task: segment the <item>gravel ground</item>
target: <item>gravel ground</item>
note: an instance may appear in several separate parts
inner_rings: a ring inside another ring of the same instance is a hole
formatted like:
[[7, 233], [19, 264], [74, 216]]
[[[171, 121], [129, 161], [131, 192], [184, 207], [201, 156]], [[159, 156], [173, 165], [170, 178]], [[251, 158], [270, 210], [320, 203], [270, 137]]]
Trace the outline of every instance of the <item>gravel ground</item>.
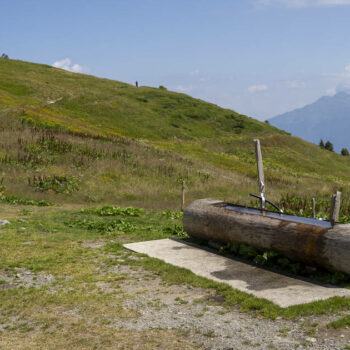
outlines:
[[[328, 329], [325, 325], [341, 316], [340, 314], [332, 315], [311, 316], [292, 320], [285, 320], [281, 318], [272, 320], [255, 317], [248, 313], [244, 313], [234, 308], [227, 309], [223, 306], [224, 298], [215, 294], [215, 290], [199, 288], [182, 285], [168, 285], [156, 275], [141, 268], [125, 265], [122, 256], [107, 255], [108, 258], [114, 259], [114, 265], [100, 265], [96, 267], [96, 272], [101, 275], [105, 274], [118, 276], [118, 288], [115, 284], [104, 281], [96, 282], [96, 289], [104, 293], [118, 292], [119, 296], [125, 295], [121, 306], [131, 311], [134, 317], [110, 319], [108, 327], [118, 330], [141, 331], [147, 331], [160, 329], [181, 330], [185, 334], [186, 340], [198, 345], [202, 345], [204, 349], [209, 350], [219, 349], [223, 350], [236, 349], [304, 349], [337, 350], [350, 349], [350, 328], [340, 330]], [[49, 274], [37, 274], [21, 268], [17, 268], [11, 271], [0, 271], [0, 289], [27, 288], [31, 287], [38, 288], [47, 285], [54, 291], [55, 287], [55, 277]], [[79, 319], [87, 317], [79, 313], [79, 308], [66, 311], [69, 315]], [[86, 242], [85, 247], [93, 249], [98, 249], [104, 246], [100, 242], [94, 243]], [[0, 331], [19, 320], [15, 319], [8, 319], [5, 324], [0, 324]], [[132, 254], [129, 258], [142, 259]]]
[[[223, 301], [221, 296], [215, 295], [215, 291], [181, 285], [166, 285], [161, 279], [142, 269], [135, 270], [125, 265], [116, 265], [108, 268], [109, 272], [128, 275], [128, 278], [120, 283], [121, 290], [132, 297], [125, 299], [123, 307], [137, 311], [138, 317], [122, 320], [111, 320], [111, 326], [117, 329], [143, 331], [151, 329], [182, 329], [193, 343], [203, 344], [205, 349], [250, 349], [254, 348], [263, 349], [330, 349], [334, 350], [350, 348], [350, 329], [335, 330], [326, 328], [326, 324], [337, 318], [341, 315], [312, 316], [289, 321], [281, 318], [274, 320], [255, 318], [249, 314], [230, 309], [229, 311], [221, 305]], [[110, 288], [107, 283], [103, 286], [98, 286], [109, 292]]]
[[22, 287], [27, 288], [31, 287], [36, 288], [40, 288], [45, 285], [49, 285], [55, 281], [55, 277], [50, 274], [43, 274], [45, 273], [36, 274], [28, 270], [21, 268], [14, 268], [14, 271], [0, 271], [0, 281], [2, 281], [0, 285], [0, 290], [18, 288]]

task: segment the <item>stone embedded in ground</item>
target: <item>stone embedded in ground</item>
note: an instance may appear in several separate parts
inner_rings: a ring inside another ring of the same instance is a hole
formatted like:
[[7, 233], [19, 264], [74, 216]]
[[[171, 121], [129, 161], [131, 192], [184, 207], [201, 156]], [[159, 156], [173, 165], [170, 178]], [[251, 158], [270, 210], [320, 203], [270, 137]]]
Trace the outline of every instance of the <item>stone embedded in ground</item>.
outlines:
[[105, 246], [106, 243], [104, 242], [83, 242], [81, 245], [84, 247], [88, 248], [97, 249], [102, 247]]
[[4, 271], [0, 270], [0, 280], [4, 281], [5, 283], [0, 284], [0, 290], [7, 289], [13, 289], [22, 287], [26, 288], [30, 288], [32, 287], [38, 289], [45, 285], [49, 285], [56, 281], [54, 276], [50, 274], [46, 274], [42, 273], [37, 274], [29, 270], [22, 268], [14, 268], [14, 274], [8, 271]]
[[0, 226], [3, 226], [9, 224], [11, 223], [7, 220], [0, 220]]
[[236, 289], [253, 295], [260, 298], [264, 298], [282, 307], [288, 307], [294, 305], [302, 304], [337, 296], [342, 297], [350, 297], [350, 290], [328, 285], [324, 285], [283, 275], [246, 263], [222, 256], [208, 249], [189, 243], [181, 241], [168, 239], [150, 241], [125, 244], [124, 247], [138, 253], [142, 253], [162, 260], [173, 265], [185, 268], [200, 276], [213, 280], [217, 282], [225, 283]]

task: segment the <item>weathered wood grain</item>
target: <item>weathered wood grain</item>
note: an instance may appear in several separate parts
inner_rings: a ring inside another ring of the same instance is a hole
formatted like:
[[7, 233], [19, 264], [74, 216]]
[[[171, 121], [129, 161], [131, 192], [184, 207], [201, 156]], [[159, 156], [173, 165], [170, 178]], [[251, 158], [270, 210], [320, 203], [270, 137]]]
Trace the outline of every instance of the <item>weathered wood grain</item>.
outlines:
[[289, 258], [309, 265], [322, 267], [332, 271], [339, 271], [350, 274], [350, 225], [337, 224], [333, 227], [325, 227], [297, 222], [282, 220], [262, 214], [249, 214], [226, 209], [227, 203], [218, 200], [202, 199], [191, 203], [185, 210], [183, 218], [184, 230], [191, 236], [210, 241], [215, 241], [225, 243], [236, 242], [245, 243], [263, 249], [269, 249], [277, 251]]
[[333, 224], [339, 221], [339, 217], [341, 198], [341, 192], [338, 191], [332, 196], [332, 200], [330, 214], [330, 222]]
[[[260, 141], [259, 139], [255, 139], [254, 141], [256, 160], [257, 165], [258, 181], [260, 192], [261, 195], [264, 196], [265, 190], [265, 186], [264, 173], [262, 155], [261, 150]], [[264, 200], [262, 203], [263, 207], [265, 205]]]

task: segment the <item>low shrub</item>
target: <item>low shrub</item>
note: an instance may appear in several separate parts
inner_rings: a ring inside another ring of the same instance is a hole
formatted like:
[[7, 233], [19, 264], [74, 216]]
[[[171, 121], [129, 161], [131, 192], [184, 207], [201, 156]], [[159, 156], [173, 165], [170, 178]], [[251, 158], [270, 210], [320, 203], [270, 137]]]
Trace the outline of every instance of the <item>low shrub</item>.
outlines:
[[43, 192], [48, 191], [52, 191], [56, 193], [63, 193], [68, 194], [73, 192], [79, 190], [78, 184], [76, 179], [65, 176], [37, 176], [39, 177], [33, 176], [33, 178], [28, 180], [28, 184], [33, 187], [37, 190]]
[[229, 243], [219, 249], [223, 253], [228, 253], [237, 256], [237, 257], [251, 261], [258, 265], [271, 268], [276, 269], [297, 275], [313, 278], [326, 283], [337, 284], [350, 284], [350, 276], [339, 272], [332, 273], [321, 269], [311, 268], [301, 263], [293, 261], [277, 252], [269, 250], [267, 251], [262, 250], [243, 243]]
[[7, 203], [15, 205], [24, 205], [43, 206], [49, 206], [53, 205], [52, 203], [46, 200], [34, 200], [21, 198], [14, 196], [9, 196], [2, 194], [0, 197], [0, 201], [4, 203]]
[[178, 219], [182, 219], [183, 215], [183, 212], [174, 211], [170, 210], [166, 210], [162, 212], [162, 216], [166, 216], [169, 219], [174, 220]]
[[130, 207], [126, 207], [106, 206], [102, 206], [104, 207], [94, 208], [83, 209], [82, 208], [81, 213], [95, 214], [101, 216], [122, 216], [137, 217], [143, 214], [143, 210], [139, 208]]
[[66, 224], [71, 227], [77, 227], [84, 228], [90, 230], [94, 230], [102, 233], [119, 232], [130, 232], [135, 230], [135, 226], [121, 219], [117, 219], [112, 221], [97, 220], [91, 219], [79, 219], [74, 221]]
[[174, 224], [176, 225], [164, 227], [163, 231], [164, 233], [173, 235], [179, 237], [177, 238], [185, 239], [189, 238], [189, 236], [183, 229], [182, 225], [178, 224]]

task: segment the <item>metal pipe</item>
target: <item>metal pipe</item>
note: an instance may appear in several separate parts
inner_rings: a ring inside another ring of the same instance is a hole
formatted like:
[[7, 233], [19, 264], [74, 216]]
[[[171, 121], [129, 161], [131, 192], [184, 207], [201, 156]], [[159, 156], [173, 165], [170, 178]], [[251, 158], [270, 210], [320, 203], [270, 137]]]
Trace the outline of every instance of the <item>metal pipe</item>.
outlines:
[[[263, 198], [264, 202], [268, 203], [276, 209], [281, 213], [283, 213], [283, 210], [281, 209], [275, 204], [269, 200], [268, 201], [265, 197], [264, 200]], [[262, 201], [262, 198], [259, 196], [251, 193], [248, 195], [259, 199]]]

